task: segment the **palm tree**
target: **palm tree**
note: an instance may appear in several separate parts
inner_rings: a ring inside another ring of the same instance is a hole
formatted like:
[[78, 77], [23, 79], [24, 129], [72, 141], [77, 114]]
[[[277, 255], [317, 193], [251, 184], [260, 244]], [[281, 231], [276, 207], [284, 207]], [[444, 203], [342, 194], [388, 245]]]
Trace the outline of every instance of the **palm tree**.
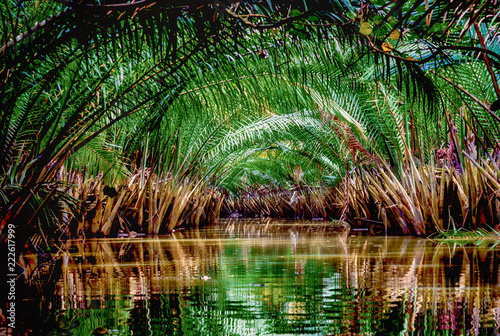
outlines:
[[[178, 126], [191, 124], [169, 113], [180, 95], [204, 88], [202, 86], [192, 87], [198, 75], [227, 64], [230, 70], [234, 59], [243, 62], [253, 54], [266, 59], [272, 46], [286, 45], [287, 48], [300, 48], [297, 39], [324, 40], [335, 38], [336, 48], [353, 44], [352, 63], [370, 60], [375, 78], [392, 83], [408, 94], [422, 98], [416, 106], [435, 107], [440, 98], [428, 65], [444, 67], [460, 60], [453, 55], [481, 56], [498, 97], [494, 68], [497, 67], [499, 58], [492, 41], [495, 41], [498, 27], [495, 0], [487, 1], [479, 7], [473, 1], [455, 1], [452, 6], [448, 0], [380, 2], [306, 1], [292, 7], [285, 1], [225, 4], [223, 1], [195, 1], [177, 3], [144, 0], [132, 3], [74, 1], [15, 4], [7, 1], [1, 3], [0, 19], [5, 28], [2, 33], [0, 67], [1, 114], [0, 114], [1, 230], [4, 232], [7, 222], [18, 225], [18, 245], [23, 245], [39, 224], [51, 222], [45, 219], [58, 207], [60, 213], [74, 208], [71, 201], [59, 199], [67, 188], [55, 178], [69, 159], [81, 155], [80, 160], [70, 162], [74, 168], [84, 167], [83, 152], [96, 154], [90, 167], [119, 167], [113, 170], [120, 177], [129, 173], [123, 164], [113, 165], [117, 160], [127, 164], [113, 143], [134, 125], [124, 128], [133, 116], [146, 122], [136, 129], [137, 134], [153, 134], [167, 123], [172, 135], [166, 143], [160, 132], [144, 147], [184, 140], [186, 135], [174, 131]], [[489, 109], [489, 103], [480, 103], [479, 99], [447, 76], [435, 73], [455, 87], [461, 95], [467, 95], [496, 121], [495, 113]], [[150, 159], [164, 167], [179, 166], [179, 160], [167, 158], [160, 164], [158, 152]], [[237, 76], [231, 81], [236, 87], [247, 79]], [[281, 81], [284, 90], [296, 92], [297, 85], [286, 85]], [[139, 145], [135, 142], [121, 143], [131, 151]], [[357, 124], [349, 114], [339, 114], [352, 125]], [[467, 36], [479, 38], [479, 44], [466, 40]], [[280, 54], [284, 62], [288, 62], [287, 50]], [[224, 171], [219, 163], [209, 171]], [[314, 95], [306, 88], [299, 89], [309, 97]], [[332, 55], [313, 55], [324, 61]], [[307, 62], [298, 71], [307, 70]], [[395, 151], [394, 146], [387, 148], [387, 152]], [[400, 36], [407, 36], [408, 43]], [[279, 61], [272, 65], [279, 68]], [[210, 142], [201, 147], [209, 148]], [[486, 36], [486, 30], [494, 32]]]

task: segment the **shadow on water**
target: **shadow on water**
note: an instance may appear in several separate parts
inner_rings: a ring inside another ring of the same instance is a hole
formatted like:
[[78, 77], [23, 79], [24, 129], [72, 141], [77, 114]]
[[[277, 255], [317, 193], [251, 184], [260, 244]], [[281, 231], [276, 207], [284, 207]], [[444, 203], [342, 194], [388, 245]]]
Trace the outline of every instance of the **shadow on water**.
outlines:
[[[405, 237], [352, 237], [321, 222], [287, 222], [230, 220], [216, 226], [176, 232], [170, 236], [72, 241], [67, 244], [67, 252], [61, 254], [59, 273], [47, 269], [31, 279], [18, 304], [34, 313], [19, 324], [34, 335], [87, 335], [96, 334], [121, 335], [310, 335], [492, 335], [499, 331], [500, 315], [499, 260], [497, 248], [440, 244], [426, 239]], [[24, 255], [23, 260], [28, 273], [34, 270], [34, 255]], [[41, 280], [50, 273], [58, 278], [50, 287]]]

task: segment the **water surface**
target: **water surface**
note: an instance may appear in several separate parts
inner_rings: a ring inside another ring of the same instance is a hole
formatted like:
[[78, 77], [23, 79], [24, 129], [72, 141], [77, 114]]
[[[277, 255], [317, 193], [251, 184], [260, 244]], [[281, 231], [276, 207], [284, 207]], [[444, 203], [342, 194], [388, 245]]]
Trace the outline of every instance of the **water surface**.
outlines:
[[[95, 329], [107, 330], [109, 335], [424, 335], [495, 335], [500, 329], [500, 295], [498, 263], [498, 249], [492, 243], [480, 247], [441, 243], [421, 238], [348, 236], [346, 232], [337, 232], [325, 222], [302, 223], [240, 220], [225, 222], [218, 226], [180, 231], [166, 237], [153, 237], [79, 240], [68, 242], [68, 252], [61, 257], [61, 272], [52, 274], [56, 279], [50, 287], [31, 281], [31, 291], [25, 294], [24, 304], [37, 307], [35, 316], [24, 325], [36, 335], [91, 335]], [[26, 256], [26, 268], [34, 267]]]

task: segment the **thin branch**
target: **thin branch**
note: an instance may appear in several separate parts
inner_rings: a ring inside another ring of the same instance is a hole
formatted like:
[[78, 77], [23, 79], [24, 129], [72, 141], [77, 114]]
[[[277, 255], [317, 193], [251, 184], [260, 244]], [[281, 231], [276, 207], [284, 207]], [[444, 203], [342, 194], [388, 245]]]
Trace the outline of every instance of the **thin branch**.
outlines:
[[373, 51], [375, 51], [386, 55], [391, 58], [400, 60], [409, 63], [420, 64], [424, 64], [436, 57], [439, 53], [445, 50], [453, 50], [472, 51], [480, 53], [489, 54], [494, 57], [500, 61], [500, 55], [490, 50], [482, 48], [469, 46], [456, 46], [448, 45], [437, 47], [433, 53], [427, 57], [421, 60], [409, 59], [386, 52], [376, 47], [373, 42], [369, 37], [366, 37]]
[[460, 91], [467, 95], [468, 96], [475, 102], [485, 109], [486, 111], [490, 113], [491, 116], [499, 122], [500, 122], [500, 117], [495, 114], [488, 106], [472, 94], [463, 88], [459, 85], [454, 83], [453, 81], [446, 77], [440, 74], [439, 74], [432, 70], [428, 70], [431, 72], [436, 75], [440, 77], [447, 82], [452, 85]]
[[[496, 76], [490, 64], [489, 59], [487, 54], [485, 52], [484, 57], [485, 63], [488, 70], [490, 74], [495, 91], [498, 97], [500, 98], [500, 89], [497, 81]], [[479, 38], [480, 42], [482, 48], [486, 50], [485, 42], [478, 25], [477, 22], [474, 22], [474, 27]]]
[[68, 12], [68, 8], [67, 8], [61, 12], [51, 16], [45, 20], [39, 23], [37, 21], [34, 26], [30, 28], [25, 32], [20, 34], [14, 39], [11, 40], [5, 44], [0, 48], [0, 54], [3, 54], [6, 50], [30, 35], [34, 34], [35, 33], [39, 30], [51, 23], [53, 22], [53, 20], [64, 14]]
[[[288, 23], [290, 23], [300, 19], [308, 17], [315, 9], [311, 9], [297, 16], [289, 17], [279, 20], [272, 24], [262, 25], [256, 24], [248, 21], [247, 17], [252, 16], [257, 16], [255, 15], [240, 15], [235, 13], [228, 9], [227, 8], [226, 12], [229, 16], [240, 21], [245, 25], [257, 29], [262, 30], [276, 28], [283, 26]], [[262, 15], [260, 16], [270, 19], [272, 18]]]

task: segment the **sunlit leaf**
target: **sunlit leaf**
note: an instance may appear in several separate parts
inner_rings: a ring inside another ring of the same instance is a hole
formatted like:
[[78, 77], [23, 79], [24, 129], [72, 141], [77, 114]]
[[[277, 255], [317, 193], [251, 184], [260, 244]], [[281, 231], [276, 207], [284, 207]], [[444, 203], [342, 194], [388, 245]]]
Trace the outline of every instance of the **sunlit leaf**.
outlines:
[[382, 47], [383, 51], [388, 52], [390, 52], [394, 49], [392, 45], [388, 42], [384, 42], [383, 44], [382, 42]]

